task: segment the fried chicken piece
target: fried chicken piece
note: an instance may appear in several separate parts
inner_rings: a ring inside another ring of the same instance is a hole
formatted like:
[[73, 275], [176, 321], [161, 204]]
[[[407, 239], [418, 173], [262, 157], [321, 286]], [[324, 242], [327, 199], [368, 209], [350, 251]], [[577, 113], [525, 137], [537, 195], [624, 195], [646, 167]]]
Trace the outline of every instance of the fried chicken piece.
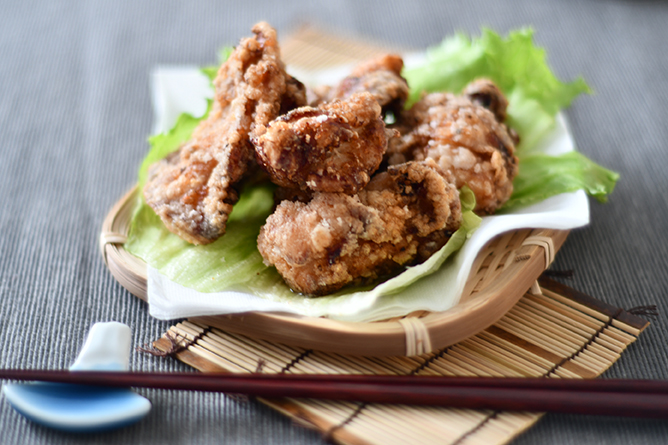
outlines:
[[371, 93], [381, 106], [384, 115], [388, 111], [400, 113], [408, 96], [408, 86], [406, 80], [400, 76], [403, 68], [403, 59], [397, 55], [388, 54], [373, 59], [358, 66], [334, 88], [329, 93], [329, 100], [345, 98], [357, 93], [365, 91]]
[[276, 206], [280, 204], [283, 200], [294, 201], [300, 201], [306, 203], [312, 199], [313, 193], [309, 191], [302, 190], [297, 188], [278, 187], [274, 191], [274, 201]]
[[427, 121], [428, 117], [429, 105], [425, 100], [420, 100], [409, 109], [402, 110], [397, 116], [397, 121], [390, 127], [398, 131], [399, 135], [388, 139], [388, 146], [385, 156], [384, 163], [388, 165], [394, 165], [403, 163], [414, 160], [414, 151], [416, 147], [420, 147], [426, 145], [429, 141], [429, 134], [414, 131], [418, 126]]
[[238, 198], [238, 189], [241, 181], [254, 164], [254, 151], [249, 138], [264, 133], [267, 124], [281, 113], [297, 106], [303, 106], [306, 102], [304, 86], [286, 74], [280, 55], [275, 30], [262, 21], [253, 27], [254, 37], [243, 39], [219, 70], [215, 82], [215, 100], [210, 114], [195, 130], [190, 140], [176, 152], [151, 167], [144, 191], [145, 200], [161, 218], [168, 229], [190, 243], [207, 244], [224, 234], [228, 216]]
[[461, 225], [461, 208], [457, 189], [444, 179], [444, 175], [433, 161], [410, 163], [394, 166], [374, 177], [365, 189], [355, 196], [338, 193], [315, 193], [312, 200], [307, 203], [296, 201], [283, 201], [262, 228], [258, 240], [258, 247], [267, 265], [274, 265], [293, 290], [309, 295], [324, 295], [335, 291], [350, 283], [365, 283], [423, 261], [445, 244], [451, 235]]
[[515, 147], [520, 143], [520, 138], [516, 131], [508, 126], [504, 123], [507, 118], [507, 114], [508, 100], [494, 83], [490, 79], [481, 78], [469, 83], [465, 88], [461, 94], [470, 99], [473, 103], [481, 106], [491, 111], [499, 122], [504, 124], [504, 127], [513, 141]]
[[253, 139], [258, 163], [269, 173], [271, 180], [279, 186], [307, 191], [355, 193], [369, 182], [371, 174], [378, 168], [386, 149], [387, 141], [385, 126], [380, 114], [381, 108], [371, 93], [356, 93], [345, 99], [324, 103], [318, 108], [302, 107], [280, 116], [269, 124], [265, 133]]
[[[518, 171], [518, 159], [515, 155], [515, 145], [514, 132], [510, 131], [505, 124], [498, 121], [493, 112], [473, 102], [470, 97], [477, 98], [473, 92], [483, 84], [475, 82], [465, 89], [469, 97], [444, 93], [435, 93], [427, 95], [412, 108], [418, 125], [411, 131], [397, 140], [392, 140], [388, 149], [390, 164], [411, 159], [419, 160], [432, 159], [436, 161], [443, 171], [452, 171], [458, 188], [466, 185], [474, 192], [476, 199], [475, 212], [479, 214], [491, 214], [508, 200], [513, 190], [512, 182]], [[505, 101], [498, 89], [493, 88], [501, 97], [489, 103], [500, 105], [494, 107], [498, 114], [505, 115]]]
[[489, 79], [482, 78], [473, 81], [466, 86], [462, 92], [462, 95], [468, 98], [473, 103], [491, 111], [499, 122], [504, 123], [507, 116], [508, 101], [498, 87]]
[[433, 158], [442, 169], [452, 171], [458, 188], [467, 185], [473, 192], [476, 198], [476, 214], [492, 214], [511, 197], [513, 189], [512, 182], [518, 171], [518, 159], [515, 155], [514, 141], [504, 125], [498, 122], [490, 111], [462, 97], [454, 97], [444, 94], [428, 95], [425, 101], [429, 106], [427, 121], [416, 128], [415, 133], [420, 136], [427, 134], [430, 141], [415, 151], [415, 159]]
[[418, 124], [413, 124], [416, 126], [410, 127], [404, 126], [392, 137], [388, 137], [388, 144], [384, 159], [384, 164], [389, 165], [396, 165], [408, 162], [414, 160], [416, 147], [423, 147], [429, 143], [429, 135], [414, 131]]

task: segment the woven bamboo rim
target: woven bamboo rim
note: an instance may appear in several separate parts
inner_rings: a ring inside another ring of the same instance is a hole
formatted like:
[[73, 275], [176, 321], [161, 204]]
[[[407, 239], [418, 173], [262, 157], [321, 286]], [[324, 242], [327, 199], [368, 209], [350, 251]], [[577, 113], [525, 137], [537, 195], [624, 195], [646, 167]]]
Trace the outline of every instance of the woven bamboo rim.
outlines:
[[[457, 343], [489, 327], [511, 309], [551, 263], [556, 253], [567, 237], [568, 231], [540, 229], [528, 229], [505, 233], [491, 241], [477, 256], [459, 304], [447, 311], [436, 313], [422, 311], [379, 322], [367, 323], [345, 322], [328, 319], [285, 314], [255, 312], [190, 318], [193, 322], [207, 325], [254, 338], [274, 341], [290, 345], [332, 352], [376, 356], [417, 355]], [[147, 279], [146, 264], [122, 248], [127, 237], [130, 221], [136, 200], [136, 188], [130, 191], [113, 206], [104, 221], [100, 238], [102, 254], [109, 269], [119, 283], [137, 297], [146, 300]]]

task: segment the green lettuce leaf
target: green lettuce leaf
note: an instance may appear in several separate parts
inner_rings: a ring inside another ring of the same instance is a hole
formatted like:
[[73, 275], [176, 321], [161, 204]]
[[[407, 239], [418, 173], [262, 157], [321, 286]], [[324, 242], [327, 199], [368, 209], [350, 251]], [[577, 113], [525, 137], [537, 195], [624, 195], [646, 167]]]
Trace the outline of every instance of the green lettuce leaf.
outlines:
[[549, 197], [582, 189], [595, 198], [600, 202], [606, 202], [608, 196], [614, 189], [616, 183], [619, 178], [619, 174], [598, 165], [590, 160], [580, 153], [574, 151], [558, 156], [550, 156], [542, 154], [534, 154], [521, 157], [518, 175], [513, 182], [514, 190], [510, 199], [499, 212], [508, 213], [517, 208], [537, 203]]
[[563, 83], [556, 78], [546, 63], [544, 49], [534, 46], [532, 29], [524, 29], [511, 32], [506, 39], [488, 29], [484, 29], [480, 38], [472, 40], [461, 34], [445, 40], [439, 45], [428, 50], [426, 60], [423, 64], [404, 70], [403, 75], [407, 80], [411, 91], [407, 106], [411, 105], [420, 98], [423, 93], [445, 91], [459, 93], [467, 83], [477, 78], [486, 77], [494, 81], [509, 99], [508, 122], [521, 136], [520, 149], [530, 149], [554, 124], [554, 117], [559, 110], [569, 106], [573, 99], [580, 94], [591, 91], [583, 79], [578, 79], [571, 83]]
[[134, 255], [143, 259], [146, 263], [159, 270], [173, 281], [185, 286], [204, 292], [211, 292], [227, 288], [246, 281], [267, 269], [256, 246], [256, 241], [260, 228], [264, 223], [273, 206], [273, 189], [269, 186], [258, 186], [246, 189], [229, 217], [226, 234], [215, 242], [204, 246], [196, 246], [186, 242], [167, 230], [161, 220], [149, 206], [142, 202], [133, 219], [130, 233], [125, 248]]

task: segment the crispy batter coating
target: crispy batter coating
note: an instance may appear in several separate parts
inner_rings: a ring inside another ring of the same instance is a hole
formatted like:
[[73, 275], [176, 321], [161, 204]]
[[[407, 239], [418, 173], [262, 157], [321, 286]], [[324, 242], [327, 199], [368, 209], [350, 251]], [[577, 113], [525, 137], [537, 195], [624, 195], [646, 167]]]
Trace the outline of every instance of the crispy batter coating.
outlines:
[[253, 27], [254, 37], [243, 39], [220, 69], [214, 82], [216, 94], [212, 110], [207, 118], [195, 130], [191, 139], [179, 151], [152, 166], [144, 190], [146, 201], [162, 219], [168, 229], [187, 241], [196, 244], [208, 244], [224, 234], [228, 216], [237, 200], [239, 183], [254, 163], [254, 152], [249, 137], [264, 133], [267, 124], [281, 113], [297, 106], [303, 106], [306, 102], [304, 86], [286, 74], [280, 55], [275, 30], [262, 21]]
[[[433, 158], [443, 170], [452, 172], [458, 189], [466, 185], [474, 192], [477, 202], [475, 212], [479, 214], [491, 214], [510, 198], [513, 188], [512, 182], [518, 171], [518, 160], [515, 154], [515, 144], [514, 133], [501, 123], [491, 111], [475, 103], [468, 97], [442, 93], [434, 93], [426, 96], [414, 106], [412, 112], [418, 125], [402, 137], [390, 141], [388, 152], [389, 163], [404, 162], [408, 159], [421, 160]], [[506, 99], [502, 98], [489, 103], [502, 104], [495, 108], [498, 113], [505, 112], [504, 104]], [[482, 85], [474, 83], [465, 90], [469, 95]]]
[[464, 96], [471, 100], [474, 104], [479, 105], [491, 111], [499, 122], [505, 122], [507, 114], [508, 101], [498, 87], [489, 79], [482, 78], [473, 81], [466, 86], [462, 92]]
[[282, 201], [286, 200], [291, 201], [300, 201], [306, 203], [310, 201], [313, 197], [313, 193], [309, 191], [305, 191], [297, 188], [277, 187], [274, 192], [274, 199], [275, 205], [279, 205]]
[[258, 247], [267, 265], [274, 265], [293, 290], [309, 295], [323, 295], [337, 290], [348, 284], [368, 282], [416, 263], [423, 261], [445, 244], [451, 235], [461, 224], [461, 210], [458, 192], [452, 183], [447, 182], [433, 161], [408, 163], [391, 167], [373, 178], [367, 187], [354, 196], [338, 193], [315, 193], [312, 200], [307, 203], [296, 201], [283, 201], [267, 220], [258, 237]]
[[350, 75], [345, 78], [329, 92], [329, 100], [344, 98], [363, 91], [371, 93], [381, 106], [384, 113], [390, 110], [396, 113], [401, 111], [408, 96], [408, 86], [406, 80], [400, 75], [404, 65], [402, 58], [397, 55], [388, 54], [376, 58], [357, 66]]
[[386, 149], [387, 139], [380, 106], [370, 93], [358, 93], [344, 99], [322, 104], [318, 108], [304, 107], [296, 109], [272, 121], [263, 135], [253, 139], [258, 162], [269, 174], [273, 182], [283, 187], [309, 191], [355, 193], [369, 182], [371, 174], [378, 168]]

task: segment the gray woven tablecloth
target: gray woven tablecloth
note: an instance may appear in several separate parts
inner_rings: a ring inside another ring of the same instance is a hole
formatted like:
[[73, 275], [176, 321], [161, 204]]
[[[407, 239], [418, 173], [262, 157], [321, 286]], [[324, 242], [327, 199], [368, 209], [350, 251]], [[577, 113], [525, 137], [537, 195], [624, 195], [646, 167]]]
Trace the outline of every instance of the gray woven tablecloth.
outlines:
[[[458, 30], [477, 35], [482, 25], [503, 32], [526, 25], [536, 29], [535, 40], [547, 49], [551, 66], [563, 80], [583, 75], [596, 94], [579, 98], [567, 112], [579, 150], [596, 161], [621, 173], [621, 180], [607, 205], [592, 203], [591, 226], [573, 232], [557, 257], [555, 268], [575, 270], [571, 286], [622, 308], [657, 303], [661, 315], [605, 376], [668, 379], [666, 301], [668, 290], [668, 43], [668, 3], [653, 1], [478, 1], [385, 2], [327, 1], [257, 2], [57, 1], [1, 1], [0, 18], [0, 367], [65, 368], [73, 361], [91, 324], [112, 319], [132, 326], [135, 346], [157, 339], [170, 325], [148, 317], [146, 305], [123, 289], [106, 270], [96, 245], [103, 217], [114, 202], [134, 183], [139, 162], [145, 154], [152, 121], [148, 73], [157, 64], [212, 64], [221, 45], [236, 43], [260, 19], [268, 20], [284, 36], [306, 23], [351, 36], [361, 37], [405, 48], [423, 48]], [[322, 443], [321, 436], [293, 425], [289, 420], [255, 402], [244, 403], [221, 395], [160, 391], [140, 391], [152, 400], [153, 410], [147, 418], [134, 426], [106, 434], [76, 435], [55, 432], [26, 421], [0, 399], [0, 443]], [[594, 444], [665, 443], [668, 438], [668, 422], [550, 414], [515, 441], [519, 444]], [[133, 370], [182, 371], [190, 369], [176, 361], [135, 354], [130, 358]]]

